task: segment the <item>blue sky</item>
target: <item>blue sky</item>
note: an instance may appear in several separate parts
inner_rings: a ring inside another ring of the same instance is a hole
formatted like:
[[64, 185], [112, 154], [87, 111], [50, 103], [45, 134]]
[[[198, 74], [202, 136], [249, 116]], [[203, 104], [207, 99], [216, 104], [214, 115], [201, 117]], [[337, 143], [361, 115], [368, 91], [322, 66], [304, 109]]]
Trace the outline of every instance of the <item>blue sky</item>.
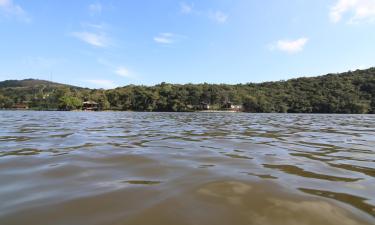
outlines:
[[109, 88], [131, 84], [153, 85], [164, 81], [172, 83], [240, 83], [282, 80], [295, 77], [316, 75], [372, 67], [375, 63], [375, 0], [218, 0], [187, 1], [169, 0], [119, 0], [115, 1], [73, 0], [60, 1], [56, 0], [0, 0], [0, 80], [32, 78], [44, 79], [87, 87], [100, 88]]

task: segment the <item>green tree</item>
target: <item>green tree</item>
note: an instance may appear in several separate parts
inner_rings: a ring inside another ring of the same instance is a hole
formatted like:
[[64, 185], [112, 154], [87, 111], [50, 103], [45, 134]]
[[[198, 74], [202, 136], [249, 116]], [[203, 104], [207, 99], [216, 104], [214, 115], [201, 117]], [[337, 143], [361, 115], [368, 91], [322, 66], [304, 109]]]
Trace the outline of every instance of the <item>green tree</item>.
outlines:
[[64, 96], [59, 99], [60, 103], [59, 104], [59, 109], [62, 110], [69, 110], [67, 111], [79, 109], [82, 107], [82, 102], [79, 98], [71, 96]]
[[13, 101], [8, 97], [4, 96], [0, 94], [0, 108], [9, 108], [13, 106]]

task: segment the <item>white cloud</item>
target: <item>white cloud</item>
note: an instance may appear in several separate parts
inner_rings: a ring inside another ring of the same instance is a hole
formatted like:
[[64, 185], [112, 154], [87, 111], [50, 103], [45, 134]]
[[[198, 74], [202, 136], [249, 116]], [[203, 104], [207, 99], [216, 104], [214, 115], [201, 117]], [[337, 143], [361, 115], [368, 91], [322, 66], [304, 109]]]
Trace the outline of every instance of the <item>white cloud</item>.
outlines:
[[110, 80], [98, 79], [93, 79], [89, 80], [85, 80], [85, 82], [92, 84], [100, 88], [112, 88], [116, 87], [116, 83], [115, 85], [114, 81]]
[[116, 74], [123, 77], [131, 78], [132, 76], [130, 74], [128, 69], [122, 66], [119, 67], [118, 66], [114, 72]]
[[180, 7], [181, 13], [185, 14], [189, 14], [193, 12], [194, 5], [192, 4], [190, 4], [183, 2], [181, 4], [180, 2]]
[[209, 18], [213, 20], [218, 23], [222, 24], [226, 23], [229, 17], [228, 15], [220, 11], [216, 11], [214, 12], [210, 12], [209, 14]]
[[292, 54], [297, 53], [302, 51], [309, 40], [309, 39], [304, 37], [294, 40], [280, 40], [275, 43], [277, 44], [271, 44], [270, 47], [271, 50], [278, 50]]
[[375, 21], [375, 0], [337, 0], [336, 4], [332, 7], [331, 6], [330, 14], [330, 18], [333, 23], [337, 23], [341, 21], [343, 19], [344, 15], [349, 13], [352, 14], [349, 20], [349, 23], [357, 23], [361, 21], [368, 21], [372, 22]]
[[80, 31], [71, 32], [69, 35], [78, 39], [94, 47], [103, 48], [113, 46], [113, 41], [110, 35], [109, 36], [107, 30], [108, 32], [109, 25], [105, 23], [92, 23], [82, 22], [80, 23], [81, 27]]
[[153, 38], [153, 40], [157, 43], [167, 45], [175, 43], [181, 41], [183, 39], [187, 38], [186, 36], [167, 32], [168, 33], [161, 33]]
[[154, 37], [154, 41], [158, 43], [165, 44], [171, 44], [175, 42], [174, 38], [174, 34], [170, 33], [160, 33], [159, 35]]
[[124, 77], [130, 79], [138, 79], [138, 77], [126, 67], [122, 65], [114, 63], [108, 60], [102, 58], [98, 58], [97, 61], [100, 64], [106, 67], [107, 67], [108, 70], [119, 76]]
[[108, 26], [104, 23], [96, 23], [98, 24], [92, 23], [81, 23], [82, 27], [88, 28], [90, 29], [103, 30]]
[[102, 12], [102, 8], [103, 9], [101, 4], [99, 3], [92, 3], [94, 4], [90, 4], [88, 8], [90, 12], [91, 16], [92, 15], [100, 14]]
[[31, 22], [31, 20], [24, 9], [19, 5], [15, 4], [12, 0], [0, 0], [0, 15], [9, 18], [13, 17], [18, 19], [24, 22]]
[[182, 14], [198, 16], [203, 17], [205, 17], [214, 21], [220, 24], [226, 24], [229, 18], [229, 14], [226, 13], [219, 10], [209, 11], [202, 10], [198, 9], [195, 8], [193, 3], [189, 4], [185, 2], [181, 2], [180, 5], [180, 11]]
[[100, 48], [107, 47], [110, 45], [108, 38], [104, 33], [86, 32], [73, 32], [71, 35], [81, 40], [82, 41], [86, 42], [86, 43], [96, 47], [102, 47]]

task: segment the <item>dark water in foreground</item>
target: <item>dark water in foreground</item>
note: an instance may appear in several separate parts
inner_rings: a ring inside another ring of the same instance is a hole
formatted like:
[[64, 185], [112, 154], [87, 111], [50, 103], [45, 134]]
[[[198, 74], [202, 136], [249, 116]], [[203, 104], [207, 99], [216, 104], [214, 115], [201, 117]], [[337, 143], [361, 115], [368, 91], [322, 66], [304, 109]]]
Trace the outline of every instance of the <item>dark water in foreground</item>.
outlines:
[[337, 224], [342, 225], [375, 224], [375, 117], [370, 115], [294, 115], [272, 114], [188, 113], [120, 113], [42, 112], [18, 112], [2, 111], [0, 115], [0, 225], [24, 224], [85, 225], [159, 224], [188, 225], [271, 224]]

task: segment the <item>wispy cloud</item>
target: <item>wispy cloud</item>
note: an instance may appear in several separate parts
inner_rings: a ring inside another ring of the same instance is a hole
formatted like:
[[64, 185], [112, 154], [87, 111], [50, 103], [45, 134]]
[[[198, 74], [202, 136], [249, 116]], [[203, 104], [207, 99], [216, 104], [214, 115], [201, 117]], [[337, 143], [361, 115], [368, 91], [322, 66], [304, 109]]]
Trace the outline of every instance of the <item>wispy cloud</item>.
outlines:
[[26, 22], [31, 22], [31, 18], [30, 18], [25, 10], [19, 5], [14, 3], [13, 0], [0, 0], [0, 15], [5, 17], [8, 18], [15, 18], [21, 21]]
[[204, 10], [196, 9], [194, 4], [192, 3], [180, 2], [180, 11], [182, 14], [189, 15], [193, 15], [198, 16], [205, 17], [219, 24], [226, 24], [229, 18], [229, 14], [224, 12], [220, 10], [208, 10], [210, 11]]
[[73, 32], [71, 35], [81, 40], [82, 41], [95, 47], [99, 47], [101, 48], [108, 47], [110, 43], [108, 38], [104, 33], [100, 33], [88, 32], [85, 31], [81, 32]]
[[84, 81], [90, 84], [92, 84], [99, 88], [103, 88], [108, 89], [116, 87], [116, 86], [115, 82], [111, 80], [101, 79], [89, 79], [91, 80], [86, 80]]
[[226, 23], [229, 17], [229, 15], [221, 11], [213, 11], [215, 12], [210, 12], [209, 14], [209, 18], [216, 22], [220, 24], [222, 24]]
[[153, 38], [155, 42], [162, 44], [171, 44], [175, 42], [174, 37], [175, 35], [171, 33], [160, 33], [160, 34], [156, 36]]
[[117, 64], [102, 58], [100, 58], [96, 60], [98, 63], [106, 67], [112, 72], [117, 75], [123, 77], [130, 79], [138, 79], [138, 77], [132, 72], [126, 66]]
[[83, 22], [85, 23], [81, 23], [82, 27], [92, 29], [94, 29], [98, 31], [101, 30], [103, 30], [108, 27], [107, 26], [105, 23], [87, 23]]
[[183, 39], [187, 38], [187, 37], [183, 35], [166, 32], [164, 33], [160, 33], [152, 39], [157, 43], [167, 45], [173, 44], [178, 42], [182, 40]]
[[350, 19], [349, 17], [348, 23], [357, 23], [363, 21], [371, 22], [375, 21], [375, 0], [337, 0], [336, 4], [335, 5], [331, 7], [330, 14], [330, 18], [333, 23], [337, 23], [341, 21], [346, 14], [351, 14]]
[[120, 76], [128, 78], [132, 78], [132, 77], [128, 69], [123, 66], [119, 66], [119, 68], [118, 66], [114, 72], [116, 74]]
[[99, 3], [92, 3], [94, 4], [90, 4], [88, 7], [88, 9], [91, 15], [94, 15], [101, 14], [103, 8], [101, 4]]
[[107, 33], [106, 31], [107, 29], [107, 25], [103, 23], [94, 24], [92, 23], [81, 23], [82, 31], [78, 31], [70, 33], [70, 35], [94, 47], [103, 48], [105, 48], [111, 46], [111, 39]]
[[185, 14], [189, 14], [193, 12], [194, 6], [194, 4], [190, 4], [183, 2], [181, 2], [180, 5], [180, 9], [181, 13]]
[[309, 39], [305, 37], [294, 40], [280, 40], [273, 44], [269, 45], [269, 49], [272, 50], [277, 50], [285, 52], [290, 54], [294, 54], [303, 51], [304, 48], [307, 43], [308, 43]]

